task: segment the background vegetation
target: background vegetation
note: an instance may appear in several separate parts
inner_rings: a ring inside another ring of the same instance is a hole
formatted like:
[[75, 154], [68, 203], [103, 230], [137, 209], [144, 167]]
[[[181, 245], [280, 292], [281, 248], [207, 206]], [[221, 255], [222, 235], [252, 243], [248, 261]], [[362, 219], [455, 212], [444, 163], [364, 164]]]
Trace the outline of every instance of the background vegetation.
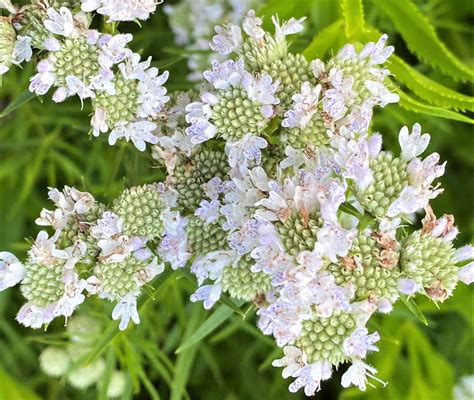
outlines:
[[[396, 139], [400, 126], [420, 122], [424, 131], [432, 134], [430, 150], [439, 152], [448, 165], [442, 183], [446, 191], [434, 204], [435, 211], [453, 213], [461, 231], [459, 243], [473, 242], [474, 233], [473, 204], [474, 151], [472, 125], [472, 33], [473, 5], [464, 0], [408, 0], [364, 1], [362, 10], [360, 1], [346, 0], [268, 0], [260, 11], [265, 17], [277, 12], [281, 19], [308, 15], [305, 33], [293, 43], [293, 50], [304, 50], [308, 57], [327, 57], [347, 41], [362, 42], [376, 38], [379, 31], [388, 33], [397, 55], [392, 60], [393, 83], [401, 88], [401, 103], [377, 111], [374, 127], [395, 150], [398, 145]], [[109, 319], [110, 305], [97, 302], [82, 310], [103, 319], [106, 330], [89, 357], [105, 356], [108, 372], [117, 364], [130, 375], [124, 398], [151, 399], [302, 399], [302, 394], [290, 394], [279, 370], [271, 367], [269, 362], [280, 353], [271, 339], [260, 334], [254, 326], [254, 312], [243, 307], [220, 305], [211, 316], [200, 305], [187, 301], [195, 283], [184, 271], [160, 275], [154, 283], [155, 292], [146, 294], [141, 305], [142, 324], [121, 333]], [[154, 168], [150, 157], [123, 143], [111, 148], [104, 138], [92, 139], [88, 136], [90, 110], [81, 110], [77, 99], [54, 105], [48, 98], [30, 100], [25, 94], [34, 66], [29, 64], [24, 70], [14, 69], [4, 77], [0, 95], [0, 248], [23, 255], [28, 246], [24, 238], [35, 237], [38, 229], [33, 222], [43, 207], [48, 207], [47, 187], [69, 185], [89, 191], [103, 201], [113, 198], [123, 187], [154, 181], [162, 177], [162, 173]], [[381, 332], [380, 352], [368, 359], [378, 368], [380, 378], [390, 381], [388, 387], [361, 393], [355, 390], [342, 391], [337, 378], [325, 384], [319, 399], [385, 399], [442, 400], [452, 398], [453, 385], [460, 377], [474, 373], [474, 346], [473, 289], [460, 285], [455, 295], [438, 310], [428, 301], [417, 304], [427, 320], [427, 326], [401, 303], [390, 316], [377, 319], [371, 326]], [[60, 380], [49, 378], [39, 370], [38, 355], [48, 344], [62, 345], [66, 340], [62, 323], [57, 321], [44, 333], [20, 327], [13, 319], [23, 300], [17, 289], [0, 293], [0, 399], [86, 399], [105, 398], [107, 374], [97, 389], [79, 392]], [[186, 52], [176, 48], [164, 14], [159, 6], [154, 16], [140, 28], [134, 24], [120, 24], [120, 31], [135, 33], [132, 48], [145, 56], [152, 55], [157, 65], [171, 71], [170, 90], [186, 89]]]

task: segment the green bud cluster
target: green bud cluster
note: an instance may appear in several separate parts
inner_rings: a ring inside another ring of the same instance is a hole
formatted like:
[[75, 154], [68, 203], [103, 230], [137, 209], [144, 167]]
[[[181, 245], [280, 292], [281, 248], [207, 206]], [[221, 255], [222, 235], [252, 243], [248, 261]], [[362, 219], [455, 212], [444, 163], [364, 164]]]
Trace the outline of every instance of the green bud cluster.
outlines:
[[98, 278], [102, 283], [103, 292], [107, 293], [110, 297], [118, 300], [126, 295], [126, 294], [137, 291], [139, 287], [138, 284], [134, 278], [135, 273], [141, 269], [146, 267], [148, 263], [136, 259], [133, 255], [129, 255], [123, 262], [111, 263], [99, 263], [96, 268], [96, 273]]
[[278, 145], [269, 145], [261, 152], [263, 153], [262, 160], [262, 166], [266, 173], [269, 178], [277, 178], [277, 169], [279, 164], [282, 160], [286, 158], [284, 146]]
[[159, 193], [153, 185], [144, 185], [142, 186], [137, 186], [124, 190], [118, 198], [113, 202], [112, 211], [120, 217], [123, 221], [123, 233], [129, 236], [142, 236], [151, 239], [157, 238], [161, 236], [164, 229], [164, 225], [162, 219], [162, 215], [165, 208], [165, 204], [161, 198]]
[[58, 377], [62, 376], [67, 373], [70, 366], [70, 358], [66, 350], [60, 348], [54, 347], [48, 347], [41, 353], [39, 359], [40, 363], [40, 367], [44, 373], [50, 376], [54, 377]]
[[285, 222], [277, 222], [275, 225], [281, 240], [287, 252], [292, 255], [296, 255], [303, 251], [313, 251], [316, 241], [316, 235], [323, 222], [318, 212], [309, 218], [306, 224], [301, 214], [292, 213], [294, 214]]
[[341, 60], [337, 58], [333, 58], [328, 64], [327, 71], [329, 71], [334, 67], [342, 71], [344, 77], [353, 77], [354, 81], [353, 82], [352, 89], [356, 96], [354, 100], [355, 105], [359, 105], [372, 96], [370, 92], [366, 87], [365, 82], [371, 75], [370, 71], [371, 67], [367, 61], [356, 58], [352, 58]]
[[188, 245], [189, 251], [196, 255], [202, 255], [210, 252], [227, 248], [227, 240], [226, 242], [227, 233], [221, 228], [221, 224], [219, 222], [207, 224], [199, 218], [194, 216], [190, 218], [186, 229], [187, 233]]
[[317, 86], [317, 81], [313, 73], [310, 65], [303, 55], [288, 53], [284, 58], [278, 59], [266, 64], [262, 66], [262, 71], [270, 75], [274, 81], [278, 81], [280, 82], [275, 96], [280, 99], [280, 106], [287, 110], [292, 106], [293, 102], [292, 96], [296, 93], [300, 93], [302, 84], [307, 81], [313, 86]]
[[56, 85], [61, 86], [66, 86], [66, 77], [71, 76], [77, 77], [87, 84], [93, 76], [99, 72], [100, 68], [98, 61], [98, 50], [96, 46], [88, 44], [85, 37], [82, 36], [78, 37], [67, 37], [62, 40], [60, 50], [52, 53], [50, 57], [54, 60], [54, 72], [57, 78]]
[[324, 120], [317, 115], [315, 115], [304, 128], [295, 127], [282, 129], [280, 137], [281, 141], [287, 145], [300, 149], [304, 148], [309, 144], [319, 147], [326, 146], [329, 142], [329, 138], [326, 132], [328, 130], [324, 125]]
[[11, 22], [10, 18], [0, 16], [0, 65], [8, 67], [11, 65], [12, 55], [16, 39], [16, 32]]
[[226, 266], [223, 271], [221, 286], [223, 291], [228, 292], [232, 298], [247, 301], [252, 301], [260, 294], [266, 293], [271, 287], [271, 277], [262, 271], [256, 272], [252, 272], [250, 268], [254, 261], [249, 255], [245, 255], [237, 261], [234, 265]]
[[52, 34], [44, 27], [44, 22], [48, 17], [46, 12], [48, 8], [53, 8], [57, 10], [62, 7], [68, 8], [71, 10], [80, 9], [81, 0], [54, 0], [50, 1], [40, 0], [33, 0], [32, 3], [22, 9], [21, 13], [15, 16], [18, 21], [23, 27], [21, 34], [31, 37], [31, 45], [36, 48], [40, 49], [44, 49], [43, 43]]
[[[356, 289], [356, 295], [357, 299], [365, 299], [374, 297], [378, 299], [388, 299], [394, 301], [398, 296], [398, 282], [400, 273], [398, 265], [390, 266], [381, 266], [382, 249], [380, 245], [374, 238], [365, 235], [361, 233], [353, 241], [352, 246], [346, 258], [354, 261], [354, 265], [345, 264], [341, 261], [340, 263], [328, 265], [328, 269], [335, 277], [337, 285], [344, 286], [349, 283], [353, 283]], [[394, 264], [398, 264], [399, 250], [393, 251]]]
[[175, 188], [178, 193], [178, 204], [182, 207], [192, 210], [196, 209], [201, 201], [204, 197], [204, 190], [203, 185], [213, 178], [218, 177], [225, 181], [229, 168], [226, 155], [223, 151], [203, 149], [197, 152], [190, 158], [182, 158], [178, 160], [174, 171], [175, 183]]
[[372, 183], [362, 190], [356, 190], [355, 194], [358, 200], [364, 209], [373, 215], [380, 218], [385, 217], [389, 207], [399, 196], [403, 189], [410, 184], [406, 161], [400, 158], [395, 158], [389, 153], [381, 152], [378, 156], [370, 161], [370, 167], [373, 172], [373, 179]]
[[68, 247], [73, 245], [78, 240], [83, 241], [87, 246], [87, 256], [84, 261], [88, 263], [92, 262], [99, 253], [100, 249], [97, 245], [97, 240], [90, 233], [90, 229], [101, 216], [106, 209], [105, 205], [96, 202], [89, 211], [83, 214], [76, 214], [69, 216], [66, 227], [61, 231], [60, 242], [63, 248]]
[[114, 82], [115, 90], [115, 94], [111, 95], [104, 91], [102, 92], [98, 92], [93, 100], [93, 105], [94, 109], [103, 108], [106, 112], [106, 122], [110, 129], [115, 126], [120, 122], [130, 122], [136, 120], [136, 113], [138, 106], [138, 101], [137, 80], [127, 80], [120, 74], [116, 74]]
[[246, 64], [253, 70], [261, 70], [264, 66], [269, 65], [277, 61], [282, 60], [287, 56], [288, 48], [285, 38], [279, 38], [277, 39], [267, 34], [263, 40], [264, 42], [263, 46], [260, 41], [250, 37], [243, 43], [242, 50], [242, 55]]
[[356, 326], [354, 318], [351, 314], [337, 310], [332, 313], [331, 317], [325, 318], [314, 316], [310, 319], [303, 322], [302, 330], [299, 337], [296, 342], [296, 346], [302, 349], [307, 355], [309, 364], [319, 361], [328, 361], [336, 366], [347, 360], [347, 356], [343, 352], [343, 343], [345, 339], [351, 335]]
[[441, 237], [435, 237], [429, 233], [425, 233], [421, 231], [416, 231], [409, 236], [403, 245], [401, 253], [401, 265], [405, 276], [412, 279], [424, 288], [429, 296], [442, 300], [450, 296], [456, 285], [458, 280], [457, 273], [458, 269], [454, 257], [455, 250], [451, 242], [443, 240]]
[[51, 265], [49, 266], [38, 264], [27, 264], [25, 277], [22, 281], [21, 286], [21, 291], [24, 297], [30, 302], [37, 306], [42, 307], [55, 302], [59, 300], [64, 295], [63, 268], [62, 264]]
[[85, 366], [74, 369], [68, 374], [67, 379], [68, 383], [72, 386], [78, 389], [85, 389], [97, 382], [105, 371], [105, 361], [101, 358], [100, 358]]
[[250, 99], [246, 91], [242, 88], [233, 88], [226, 91], [220, 91], [220, 101], [212, 107], [213, 114], [211, 119], [213, 124], [216, 126], [221, 137], [226, 140], [228, 139], [237, 140], [241, 138], [248, 133], [259, 135], [267, 125], [268, 121], [261, 113], [261, 104]]
[[102, 332], [102, 327], [100, 321], [87, 315], [74, 315], [68, 322], [66, 328], [67, 333], [73, 342], [78, 343], [84, 344], [85, 346], [93, 344], [100, 336]]

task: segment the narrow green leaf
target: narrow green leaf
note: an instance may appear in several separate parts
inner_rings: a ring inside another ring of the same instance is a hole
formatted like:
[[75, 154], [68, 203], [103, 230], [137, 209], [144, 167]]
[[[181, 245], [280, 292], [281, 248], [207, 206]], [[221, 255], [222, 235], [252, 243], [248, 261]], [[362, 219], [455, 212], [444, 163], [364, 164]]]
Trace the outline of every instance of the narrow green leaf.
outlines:
[[356, 38], [358, 34], [364, 30], [364, 15], [362, 1], [360, 0], [342, 0], [341, 3], [342, 12], [344, 17], [345, 23], [345, 31], [347, 39], [352, 40]]
[[437, 117], [473, 124], [474, 120], [457, 112], [426, 104], [423, 103], [411, 97], [407, 94], [402, 91], [398, 91], [400, 98], [399, 105], [407, 110], [421, 113]]
[[428, 326], [428, 321], [424, 315], [421, 311], [413, 298], [404, 296], [401, 296], [401, 300], [415, 317], [425, 325]]
[[197, 330], [180, 345], [176, 351], [177, 354], [189, 348], [203, 339], [216, 329], [229, 318], [231, 317], [234, 311], [226, 305], [221, 305], [213, 312]]
[[303, 52], [303, 54], [308, 60], [312, 60], [316, 58], [324, 58], [330, 51], [330, 50], [338, 47], [337, 44], [342, 35], [343, 31], [343, 20], [339, 19], [325, 28], [316, 35], [308, 46]]
[[172, 57], [155, 62], [151, 63], [152, 66], [157, 68], [160, 69], [166, 68], [175, 64], [185, 59], [186, 57], [182, 55], [177, 55], [179, 56]]
[[[108, 326], [98, 342], [94, 346], [89, 356], [85, 361], [85, 365], [89, 364], [96, 360], [108, 347], [115, 339], [125, 331], [121, 331], [118, 329], [119, 321], [112, 321]], [[154, 291], [147, 296], [143, 295], [139, 300], [138, 311], [142, 310], [149, 302], [153, 300], [158, 293], [164, 286], [169, 278], [174, 275], [166, 271], [157, 277], [154, 282], [160, 279], [160, 283], [157, 286]]]
[[[170, 399], [173, 400], [180, 400], [184, 397], [190, 398], [186, 394], [186, 386], [197, 352], [197, 346], [196, 343], [178, 354], [175, 366], [175, 372]], [[202, 318], [203, 311], [201, 307], [193, 307], [182, 342], [186, 342], [193, 334], [197, 328]]]
[[21, 94], [6, 107], [0, 114], [0, 118], [3, 118], [15, 110], [28, 102], [37, 96], [36, 94], [31, 92], [28, 89]]
[[474, 81], [474, 71], [462, 62], [442, 43], [433, 27], [428, 20], [411, 0], [390, 0], [380, 1], [376, 0], [372, 3], [389, 17], [393, 22], [405, 41], [409, 49], [421, 59], [447, 75], [459, 80], [466, 81]]
[[393, 54], [390, 58], [390, 70], [395, 76], [395, 78], [404, 84], [418, 96], [434, 105], [450, 108], [456, 110], [465, 110], [474, 111], [474, 98], [454, 91], [428, 78], [411, 67], [400, 58]]

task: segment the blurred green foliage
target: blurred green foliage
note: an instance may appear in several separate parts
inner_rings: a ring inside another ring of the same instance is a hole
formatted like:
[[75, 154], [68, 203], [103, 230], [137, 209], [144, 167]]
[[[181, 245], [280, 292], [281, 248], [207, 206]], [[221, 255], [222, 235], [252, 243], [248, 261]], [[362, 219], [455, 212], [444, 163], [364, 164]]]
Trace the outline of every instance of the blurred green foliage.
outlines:
[[[393, 63], [394, 81], [403, 91], [401, 104], [377, 110], [373, 129], [381, 132], [388, 147], [396, 150], [398, 129], [420, 121], [424, 132], [431, 132], [432, 140], [429, 150], [439, 152], [448, 163], [442, 182], [446, 192], [434, 202], [435, 212], [452, 212], [461, 231], [458, 243], [472, 242], [474, 237], [473, 203], [474, 141], [472, 126], [466, 122], [472, 115], [472, 44], [473, 5], [466, 0], [394, 1], [364, 0], [362, 13], [360, 1], [348, 0], [268, 0], [260, 12], [268, 24], [270, 14], [278, 13], [281, 19], [306, 15], [308, 19], [304, 35], [293, 42], [293, 48], [313, 57], [328, 57], [349, 40], [362, 42], [374, 36], [375, 30], [388, 33], [398, 58]], [[191, 304], [188, 299], [196, 283], [184, 270], [159, 276], [141, 301], [141, 324], [121, 333], [109, 319], [111, 305], [98, 301], [85, 303], [80, 310], [103, 318], [108, 327], [90, 358], [105, 354], [109, 371], [117, 364], [130, 375], [124, 399], [287, 399], [303, 398], [301, 393], [293, 395], [287, 391], [287, 383], [269, 363], [281, 353], [270, 338], [264, 336], [255, 328], [253, 308], [221, 305], [211, 314], [205, 312], [200, 304]], [[68, 185], [89, 191], [105, 203], [124, 187], [162, 179], [162, 173], [153, 167], [150, 157], [123, 143], [111, 148], [104, 138], [92, 139], [88, 136], [90, 109], [82, 110], [76, 99], [57, 105], [46, 96], [23, 104], [0, 118], [0, 249], [23, 254], [28, 247], [24, 238], [34, 237], [39, 230], [33, 223], [43, 206], [48, 208], [47, 187]], [[462, 376], [474, 373], [474, 291], [460, 284], [455, 294], [438, 309], [428, 301], [420, 301], [418, 305], [430, 324], [425, 327], [400, 301], [391, 316], [375, 318], [370, 327], [381, 332], [380, 351], [369, 358], [379, 371], [379, 377], [390, 382], [386, 388], [369, 388], [365, 394], [353, 389], [342, 391], [337, 378], [325, 383], [320, 399], [384, 399], [443, 400], [451, 398], [453, 385]], [[62, 322], [54, 322], [45, 333], [22, 328], [13, 319], [23, 300], [17, 290], [0, 293], [0, 400], [44, 399], [104, 399], [108, 374], [98, 388], [81, 392], [71, 389], [64, 381], [49, 378], [39, 370], [38, 354], [48, 344], [65, 344]], [[134, 33], [133, 49], [156, 59], [156, 65], [170, 70], [169, 90], [187, 89], [185, 53], [172, 44], [172, 34], [160, 8], [141, 30], [136, 24], [122, 24], [119, 30]], [[34, 67], [29, 64], [24, 70], [14, 69], [5, 76], [0, 91], [0, 110], [8, 111], [7, 106], [24, 94]]]

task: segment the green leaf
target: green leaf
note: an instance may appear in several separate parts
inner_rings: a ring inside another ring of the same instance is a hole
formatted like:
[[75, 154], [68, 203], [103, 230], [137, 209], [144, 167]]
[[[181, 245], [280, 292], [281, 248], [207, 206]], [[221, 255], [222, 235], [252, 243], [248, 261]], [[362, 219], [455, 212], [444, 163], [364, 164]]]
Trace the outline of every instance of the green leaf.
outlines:
[[473, 124], [474, 120], [457, 112], [441, 108], [436, 106], [432, 106], [421, 102], [411, 97], [403, 91], [398, 91], [400, 98], [399, 105], [407, 110], [421, 113], [437, 117]]
[[[119, 321], [112, 321], [108, 326], [98, 342], [94, 346], [89, 356], [85, 361], [85, 365], [88, 365], [97, 359], [110, 345], [117, 337], [125, 332], [118, 329]], [[167, 282], [174, 274], [169, 274], [169, 271], [165, 271], [165, 272], [157, 277], [154, 282], [160, 280], [159, 284], [153, 292], [146, 296], [142, 296], [139, 301], [138, 311], [142, 310], [148, 303], [154, 299], [158, 292], [162, 290], [164, 286]]]
[[0, 368], [0, 400], [40, 400], [40, 397], [28, 389], [24, 382], [17, 381], [3, 370], [4, 369]]
[[21, 94], [4, 109], [0, 114], [0, 118], [3, 118], [15, 110], [28, 102], [37, 96], [36, 94], [31, 92], [28, 89]]
[[[170, 399], [173, 400], [181, 400], [186, 393], [186, 386], [197, 351], [196, 343], [195, 343], [178, 354], [175, 366], [175, 372]], [[202, 307], [194, 307], [188, 322], [183, 339], [184, 343], [192, 336], [199, 324], [203, 312]]]
[[358, 35], [358, 34], [364, 30], [364, 15], [362, 1], [360, 0], [342, 0], [341, 3], [342, 12], [344, 17], [345, 23], [345, 31], [347, 39], [354, 40]]
[[434, 28], [411, 0], [390, 0], [380, 1], [376, 0], [372, 3], [377, 7], [391, 19], [405, 41], [409, 49], [422, 60], [438, 69], [445, 74], [462, 81], [474, 81], [474, 71], [463, 63], [441, 42]]
[[158, 61], [154, 62], [151, 63], [152, 66], [157, 68], [160, 69], [166, 68], [175, 64], [178, 63], [186, 58], [186, 57], [182, 55], [172, 57], [168, 58]]
[[418, 96], [431, 103], [438, 106], [450, 108], [456, 110], [465, 110], [474, 111], [474, 98], [454, 91], [428, 78], [411, 67], [400, 58], [393, 54], [390, 58], [390, 71], [395, 75], [395, 79], [403, 83]]
[[211, 314], [201, 326], [180, 345], [176, 351], [176, 353], [180, 353], [185, 350], [189, 348], [203, 339], [216, 329], [229, 318], [231, 317], [234, 311], [226, 305], [221, 305]]
[[343, 20], [339, 19], [325, 28], [316, 35], [308, 46], [303, 52], [303, 54], [308, 60], [312, 60], [316, 58], [323, 58], [333, 49], [338, 47], [337, 44], [339, 40], [342, 36], [343, 30]]
[[424, 315], [421, 311], [413, 298], [404, 296], [402, 294], [401, 299], [402, 301], [414, 316], [425, 325], [428, 326], [428, 321]]

